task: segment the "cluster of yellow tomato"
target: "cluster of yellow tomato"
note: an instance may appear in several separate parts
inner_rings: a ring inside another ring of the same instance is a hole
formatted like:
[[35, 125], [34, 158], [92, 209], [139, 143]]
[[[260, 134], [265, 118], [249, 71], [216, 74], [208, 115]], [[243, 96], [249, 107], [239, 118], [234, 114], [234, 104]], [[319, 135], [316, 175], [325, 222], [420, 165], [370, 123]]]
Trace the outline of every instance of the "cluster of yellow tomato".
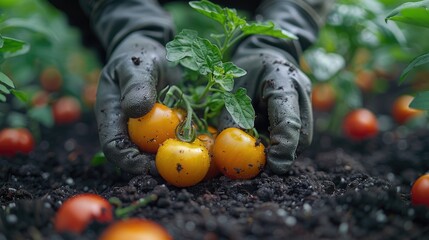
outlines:
[[130, 118], [128, 122], [128, 130], [131, 139], [139, 148], [143, 152], [156, 154], [156, 166], [159, 173], [166, 181], [175, 186], [180, 187], [186, 187], [194, 185], [205, 179], [207, 180], [221, 173], [230, 178], [235, 179], [249, 179], [254, 177], [265, 167], [266, 159], [263, 144], [258, 141], [252, 136], [240, 129], [236, 128], [228, 128], [218, 133], [216, 129], [210, 126], [207, 133], [199, 134], [193, 142], [185, 142], [176, 138], [176, 129], [183, 119], [183, 111], [170, 108], [160, 103], [156, 103], [149, 113], [140, 118]]

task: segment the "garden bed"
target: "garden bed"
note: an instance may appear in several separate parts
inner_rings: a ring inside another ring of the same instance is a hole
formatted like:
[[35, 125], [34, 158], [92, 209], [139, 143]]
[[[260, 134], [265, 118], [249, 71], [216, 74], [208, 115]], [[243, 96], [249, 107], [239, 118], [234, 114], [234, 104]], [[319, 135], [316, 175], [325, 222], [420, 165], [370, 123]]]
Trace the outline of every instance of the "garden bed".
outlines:
[[374, 139], [358, 143], [316, 132], [312, 146], [301, 155], [292, 169], [284, 176], [276, 176], [264, 171], [254, 179], [242, 181], [232, 180], [222, 176], [188, 188], [176, 188], [157, 176], [138, 176], [118, 172], [110, 163], [95, 167], [90, 164], [92, 157], [100, 148], [93, 116], [85, 116], [84, 120], [73, 125], [43, 131], [43, 139], [29, 156], [21, 156], [11, 159], [0, 158], [0, 239], [96, 239], [107, 224], [93, 223], [80, 236], [54, 232], [53, 221], [56, 211], [67, 198], [79, 193], [92, 192], [108, 198], [117, 197], [126, 205], [150, 194], [156, 194], [158, 199], [134, 212], [132, 216], [154, 220], [164, 226], [175, 239], [202, 239], [206, 240], [225, 239], [425, 239], [429, 234], [429, 209], [425, 207], [415, 207], [410, 204], [410, 186], [429, 166], [429, 142], [427, 130], [416, 131], [411, 134], [401, 128], [381, 133]]

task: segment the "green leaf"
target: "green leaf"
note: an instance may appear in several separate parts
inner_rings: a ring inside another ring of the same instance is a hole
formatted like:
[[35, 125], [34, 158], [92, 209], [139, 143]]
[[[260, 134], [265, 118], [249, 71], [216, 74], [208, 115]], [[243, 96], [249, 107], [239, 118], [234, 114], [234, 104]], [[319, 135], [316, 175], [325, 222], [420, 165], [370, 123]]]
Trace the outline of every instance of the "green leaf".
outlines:
[[222, 59], [222, 55], [219, 48], [215, 45], [210, 42], [209, 40], [197, 37], [194, 41], [192, 45], [192, 50], [194, 54], [195, 61], [199, 69], [200, 74], [204, 75], [215, 70], [215, 66], [221, 63]]
[[184, 29], [180, 33], [176, 35], [174, 39], [166, 44], [167, 57], [166, 55], [167, 60], [174, 62], [179, 62], [183, 66], [192, 70], [196, 71], [198, 70], [198, 66], [194, 60], [194, 54], [192, 50], [194, 40], [198, 37], [198, 33], [192, 30]]
[[198, 37], [198, 33], [193, 30], [185, 29], [180, 32], [180, 33], [176, 35], [174, 39], [166, 44], [167, 55], [166, 57], [169, 61], [176, 62], [184, 58], [192, 56], [192, 52], [191, 50], [194, 39]]
[[8, 58], [24, 54], [28, 52], [30, 48], [29, 44], [23, 41], [16, 39], [2, 36], [3, 41], [3, 45], [0, 49], [0, 58]]
[[28, 103], [30, 98], [29, 99], [29, 94], [23, 91], [21, 91], [17, 90], [13, 89], [12, 88], [11, 93], [22, 102], [24, 103]]
[[51, 109], [49, 106], [45, 105], [45, 106], [36, 107], [29, 110], [28, 112], [28, 116], [34, 120], [40, 123], [46, 127], [51, 127], [54, 125], [54, 121]]
[[236, 9], [224, 8], [224, 13], [226, 18], [226, 22], [225, 23], [229, 31], [233, 31], [237, 28], [241, 28], [246, 25], [246, 20], [238, 15]]
[[5, 102], [6, 100], [6, 96], [0, 93], [0, 102]]
[[245, 75], [246, 75], [247, 72], [243, 69], [237, 66], [231, 62], [225, 62], [227, 63], [223, 63], [223, 68], [224, 70], [226, 75], [230, 75], [235, 78], [241, 77]]
[[406, 23], [429, 28], [429, 0], [423, 0], [425, 1], [413, 2], [407, 2], [403, 4], [391, 11], [388, 15], [385, 20], [392, 20]]
[[419, 66], [429, 63], [429, 53], [424, 54], [414, 59], [403, 71], [400, 77], [400, 83], [403, 83], [405, 80], [410, 71]]
[[173, 41], [169, 42], [166, 46], [167, 54], [166, 58], [170, 61], [180, 63], [181, 65], [194, 71], [198, 71], [200, 74], [205, 75], [209, 72], [214, 72], [214, 65], [221, 63], [221, 53], [218, 47], [210, 42], [209, 40], [198, 37], [197, 32], [190, 30], [183, 30], [177, 35]]
[[256, 34], [269, 36], [286, 39], [297, 39], [297, 36], [292, 33], [282, 29], [277, 28], [273, 22], [269, 21], [270, 22], [261, 23], [257, 22], [244, 25], [242, 28], [242, 30], [245, 35], [249, 35]]
[[4, 44], [4, 41], [2, 36], [0, 34], [0, 48], [2, 48]]
[[50, 40], [56, 40], [59, 38], [58, 37], [55, 32], [51, 29], [49, 25], [43, 24], [45, 23], [41, 20], [37, 18], [30, 18], [26, 19], [20, 18], [10, 18], [0, 24], [0, 30], [3, 30], [9, 28], [20, 28], [32, 31], [33, 32], [42, 34]]
[[2, 83], [6, 85], [10, 88], [14, 88], [15, 87], [13, 82], [8, 76], [1, 72], [0, 73], [0, 83]]
[[7, 87], [1, 84], [0, 85], [0, 93], [9, 94], [10, 94], [10, 90], [9, 92], [8, 88], [5, 88]]
[[224, 24], [226, 20], [226, 17], [224, 13], [224, 9], [218, 5], [211, 2], [207, 0], [203, 0], [201, 1], [191, 1], [190, 0], [189, 5], [198, 12], [222, 24]]
[[418, 93], [408, 107], [422, 110], [429, 110], [429, 91], [426, 91]]
[[90, 162], [91, 165], [94, 166], [99, 166], [103, 165], [107, 162], [107, 158], [105, 156], [103, 152], [99, 152], [95, 154], [92, 158]]
[[226, 91], [223, 95], [224, 100], [226, 109], [230, 114], [235, 122], [242, 128], [246, 129], [250, 129], [254, 127], [255, 113], [251, 102], [251, 98], [247, 95], [247, 91], [243, 88], [239, 88], [235, 94], [230, 93]]

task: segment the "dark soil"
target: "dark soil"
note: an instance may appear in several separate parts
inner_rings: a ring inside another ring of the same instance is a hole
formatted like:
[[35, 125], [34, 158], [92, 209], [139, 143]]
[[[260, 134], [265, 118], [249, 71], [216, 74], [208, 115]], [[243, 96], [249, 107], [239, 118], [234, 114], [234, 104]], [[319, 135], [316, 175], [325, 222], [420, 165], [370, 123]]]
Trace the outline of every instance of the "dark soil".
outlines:
[[36, 150], [28, 156], [20, 156], [13, 159], [0, 159], [0, 239], [96, 239], [107, 225], [97, 223], [91, 224], [82, 235], [58, 234], [53, 230], [53, 218], [57, 209], [69, 197], [78, 193], [89, 192], [97, 193], [107, 198], [118, 197], [125, 205], [153, 193], [159, 196], [157, 200], [133, 213], [132, 216], [151, 219], [161, 224], [177, 239], [217, 240], [222, 239], [429, 239], [429, 208], [411, 206], [409, 193], [412, 182], [429, 168], [429, 134], [425, 129], [409, 133], [401, 128], [379, 134], [377, 138], [360, 143], [353, 143], [347, 140], [317, 133], [311, 147], [300, 156], [293, 168], [284, 176], [275, 176], [265, 171], [253, 180], [237, 181], [221, 177], [187, 188], [177, 188], [166, 183], [158, 176], [138, 176], [121, 173], [110, 164], [94, 167], [89, 164], [92, 157], [99, 149], [95, 123], [91, 120], [86, 120], [71, 126], [60, 127], [44, 132]]

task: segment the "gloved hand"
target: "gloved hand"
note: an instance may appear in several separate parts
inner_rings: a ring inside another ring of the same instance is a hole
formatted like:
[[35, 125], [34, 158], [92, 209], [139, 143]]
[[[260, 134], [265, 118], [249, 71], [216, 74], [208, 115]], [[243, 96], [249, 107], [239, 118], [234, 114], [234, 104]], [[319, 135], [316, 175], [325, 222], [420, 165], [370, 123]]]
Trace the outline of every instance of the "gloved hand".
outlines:
[[100, 77], [95, 108], [95, 113], [98, 125], [100, 142], [104, 153], [108, 160], [114, 163], [124, 171], [137, 174], [146, 174], [154, 165], [154, 155], [141, 153], [129, 139], [127, 127], [128, 117], [138, 118], [150, 111], [156, 101], [157, 91], [161, 89], [169, 82], [174, 81], [172, 76], [180, 77], [180, 74], [176, 74], [173, 69], [168, 66], [165, 57], [166, 53], [164, 46], [173, 37], [173, 24], [168, 14], [164, 12], [155, 0], [100, 0], [96, 1], [81, 1], [82, 5], [89, 15], [94, 29], [106, 50], [108, 62], [103, 69]]
[[[301, 52], [312, 44], [316, 39], [318, 31], [331, 1], [327, 0], [314, 0], [310, 1], [296, 0], [268, 0], [263, 2], [257, 11], [257, 20], [271, 20], [279, 27], [295, 34], [299, 39], [295, 41], [285, 40], [255, 35], [247, 38], [237, 47], [232, 60], [235, 64], [247, 71], [246, 75], [235, 82], [235, 87], [244, 87], [253, 101], [257, 115], [255, 126], [269, 126], [270, 141], [267, 156], [267, 165], [274, 174], [283, 174], [287, 172], [296, 158], [299, 151], [311, 143], [313, 126], [312, 112], [310, 95], [311, 91], [311, 83], [307, 76], [298, 69], [298, 62]], [[236, 125], [227, 111], [223, 111], [220, 120], [220, 129]]]

